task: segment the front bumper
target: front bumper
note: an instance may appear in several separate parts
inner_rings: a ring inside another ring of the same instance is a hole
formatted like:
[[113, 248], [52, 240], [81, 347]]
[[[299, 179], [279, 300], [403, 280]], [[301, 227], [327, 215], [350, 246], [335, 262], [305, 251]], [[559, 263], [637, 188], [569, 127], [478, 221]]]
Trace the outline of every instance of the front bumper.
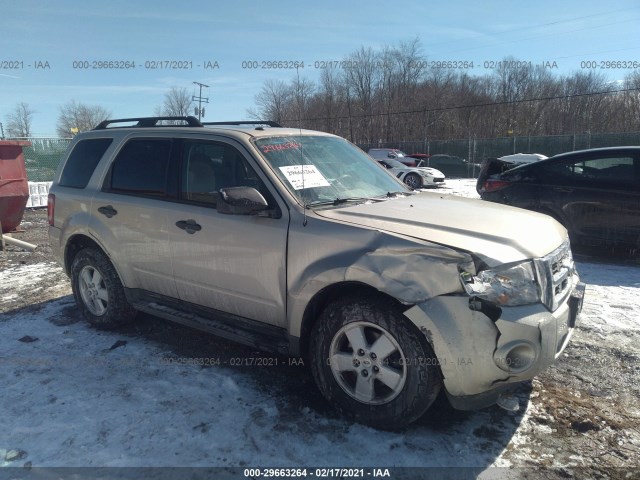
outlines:
[[493, 320], [480, 311], [469, 309], [469, 296], [440, 296], [411, 308], [404, 313], [421, 331], [434, 349], [443, 377], [444, 386], [452, 406], [459, 409], [476, 409], [493, 404], [499, 395], [513, 389], [520, 382], [529, 380], [553, 363], [562, 353], [569, 342], [580, 315], [585, 287], [579, 280], [577, 275], [573, 273], [571, 293], [552, 313], [542, 304], [513, 307], [503, 307], [498, 319]]
[[423, 177], [423, 181], [426, 187], [427, 186], [444, 186], [445, 184], [445, 177]]

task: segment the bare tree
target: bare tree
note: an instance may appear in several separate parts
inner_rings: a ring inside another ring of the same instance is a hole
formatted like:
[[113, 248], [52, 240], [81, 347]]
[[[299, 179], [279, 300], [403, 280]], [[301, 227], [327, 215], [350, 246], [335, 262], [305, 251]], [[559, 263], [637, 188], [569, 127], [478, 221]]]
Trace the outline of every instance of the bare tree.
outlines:
[[298, 76], [292, 80], [290, 84], [291, 100], [291, 106], [294, 110], [292, 117], [296, 119], [297, 126], [301, 126], [299, 119], [304, 118], [305, 114], [309, 109], [311, 99], [316, 89], [314, 82]]
[[334, 122], [333, 118], [339, 108], [340, 99], [339, 98], [340, 80], [333, 69], [322, 69], [320, 77], [320, 86], [317, 95], [318, 96], [322, 106], [321, 111], [326, 117], [325, 121], [322, 128], [331, 131], [334, 129]]
[[60, 107], [60, 113], [58, 119], [58, 123], [56, 127], [57, 133], [60, 137], [68, 137], [73, 134], [93, 129], [100, 122], [107, 119], [112, 114], [107, 110], [100, 106], [86, 105], [75, 100], [71, 100]]
[[249, 111], [254, 118], [288, 120], [297, 126], [299, 117], [303, 126], [336, 133], [362, 145], [396, 146], [407, 141], [420, 142], [416, 148], [435, 140], [465, 139], [468, 146], [472, 138], [515, 137], [527, 137], [532, 138], [538, 136], [634, 131], [640, 131], [640, 72], [632, 72], [624, 81], [625, 92], [615, 92], [617, 83], [609, 82], [602, 73], [580, 71], [565, 77], [557, 76], [551, 68], [507, 57], [494, 70], [480, 75], [447, 67], [429, 69], [418, 39], [376, 49], [362, 47], [344, 57], [344, 69], [324, 69], [317, 85], [297, 77], [289, 83], [272, 80], [266, 81], [256, 98], [256, 108]]
[[165, 95], [163, 104], [159, 111], [162, 116], [184, 116], [193, 115], [194, 109], [194, 104], [191, 96], [186, 88], [172, 87]]
[[[255, 97], [255, 101], [257, 106], [257, 110], [249, 110], [248, 114], [252, 117], [258, 120], [271, 120], [280, 123], [287, 117], [287, 109], [291, 109], [290, 101], [294, 93], [289, 85], [282, 81], [266, 80], [261, 90]], [[293, 118], [297, 118], [296, 114]]]
[[31, 130], [32, 118], [35, 111], [29, 107], [28, 103], [20, 102], [15, 106], [14, 111], [7, 115], [7, 132], [10, 137], [27, 137], [31, 136]]

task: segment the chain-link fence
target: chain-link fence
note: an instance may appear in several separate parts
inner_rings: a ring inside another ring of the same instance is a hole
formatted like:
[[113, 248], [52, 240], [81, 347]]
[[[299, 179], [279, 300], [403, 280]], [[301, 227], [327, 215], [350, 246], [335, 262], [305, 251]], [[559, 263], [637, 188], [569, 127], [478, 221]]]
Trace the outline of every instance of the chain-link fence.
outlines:
[[640, 132], [584, 134], [549, 136], [527, 136], [480, 139], [471, 138], [467, 139], [410, 141], [391, 143], [363, 144], [359, 146], [366, 151], [370, 148], [397, 148], [407, 153], [447, 154], [457, 156], [468, 160], [473, 163], [480, 163], [485, 158], [502, 156], [517, 153], [540, 153], [550, 157], [565, 152], [593, 148], [619, 146], [640, 145]]
[[66, 151], [71, 139], [49, 138], [21, 138], [18, 140], [28, 140], [32, 145], [24, 148], [23, 151], [28, 180], [32, 182], [47, 182], [52, 181], [56, 170], [61, 159]]
[[[473, 139], [407, 141], [391, 143], [363, 144], [359, 145], [365, 152], [370, 148], [398, 148], [408, 153], [447, 154], [467, 159], [473, 163], [479, 163], [484, 159], [490, 157], [498, 157], [515, 153], [539, 153], [549, 156], [576, 150], [615, 146], [640, 145], [640, 132], [627, 132], [623, 133], [586, 134], [550, 136], [526, 136], [485, 139]], [[32, 146], [24, 148], [24, 155], [29, 182], [52, 181], [58, 165], [72, 139], [48, 138], [27, 138], [22, 140], [29, 140]]]

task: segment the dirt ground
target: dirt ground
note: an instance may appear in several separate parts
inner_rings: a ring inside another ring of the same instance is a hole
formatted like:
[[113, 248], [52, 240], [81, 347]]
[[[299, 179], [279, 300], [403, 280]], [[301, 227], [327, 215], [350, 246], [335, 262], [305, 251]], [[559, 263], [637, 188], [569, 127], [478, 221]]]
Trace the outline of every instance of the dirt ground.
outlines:
[[[640, 334], [637, 330], [603, 331], [590, 325], [581, 324], [560, 361], [525, 387], [519, 396], [529, 407], [513, 437], [506, 443], [501, 459], [512, 467], [554, 467], [541, 473], [548, 478], [568, 478], [574, 475], [589, 478], [640, 478]], [[9, 246], [5, 252], [0, 252], [0, 271], [22, 265], [30, 265], [53, 261], [47, 237], [46, 209], [27, 210], [21, 227], [24, 231], [13, 235], [17, 238], [38, 245], [36, 252], [29, 253]], [[179, 355], [206, 356], [207, 343], [188, 329], [160, 322], [143, 321], [129, 334], [144, 335], [151, 340], [165, 343]], [[70, 293], [68, 279], [61, 271], [59, 277], [46, 288], [24, 289], [20, 295], [4, 301], [0, 311], [6, 313]], [[592, 271], [597, 273], [599, 264], [605, 269], [615, 265], [630, 266], [637, 265], [637, 259], [621, 256], [594, 258], [592, 252], [576, 253], [576, 260], [589, 262]], [[619, 302], [608, 306], [636, 318], [640, 315], [636, 300], [627, 304]], [[310, 384], [311, 380], [304, 369], [292, 369], [279, 381], [287, 383], [287, 376], [293, 376], [296, 383]], [[315, 393], [299, 398], [319, 411], [328, 410]], [[475, 434], [490, 441], [502, 441], [490, 424]], [[628, 285], [640, 287], [640, 273], [630, 280]], [[540, 473], [527, 471], [520, 476], [538, 478]], [[443, 405], [443, 412], [454, 417], [459, 414]], [[68, 311], [70, 316], [79, 316], [72, 305]], [[227, 347], [237, 351], [243, 351], [244, 347]]]

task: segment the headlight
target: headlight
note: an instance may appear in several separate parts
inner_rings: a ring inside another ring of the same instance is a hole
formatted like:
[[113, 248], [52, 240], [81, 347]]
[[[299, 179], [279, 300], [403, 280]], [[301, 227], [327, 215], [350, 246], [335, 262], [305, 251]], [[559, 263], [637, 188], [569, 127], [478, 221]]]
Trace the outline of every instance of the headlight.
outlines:
[[532, 262], [527, 262], [502, 269], [481, 271], [475, 276], [467, 272], [462, 272], [460, 276], [466, 292], [471, 296], [475, 296], [497, 305], [512, 306], [532, 304], [540, 301], [540, 287], [537, 281]]

